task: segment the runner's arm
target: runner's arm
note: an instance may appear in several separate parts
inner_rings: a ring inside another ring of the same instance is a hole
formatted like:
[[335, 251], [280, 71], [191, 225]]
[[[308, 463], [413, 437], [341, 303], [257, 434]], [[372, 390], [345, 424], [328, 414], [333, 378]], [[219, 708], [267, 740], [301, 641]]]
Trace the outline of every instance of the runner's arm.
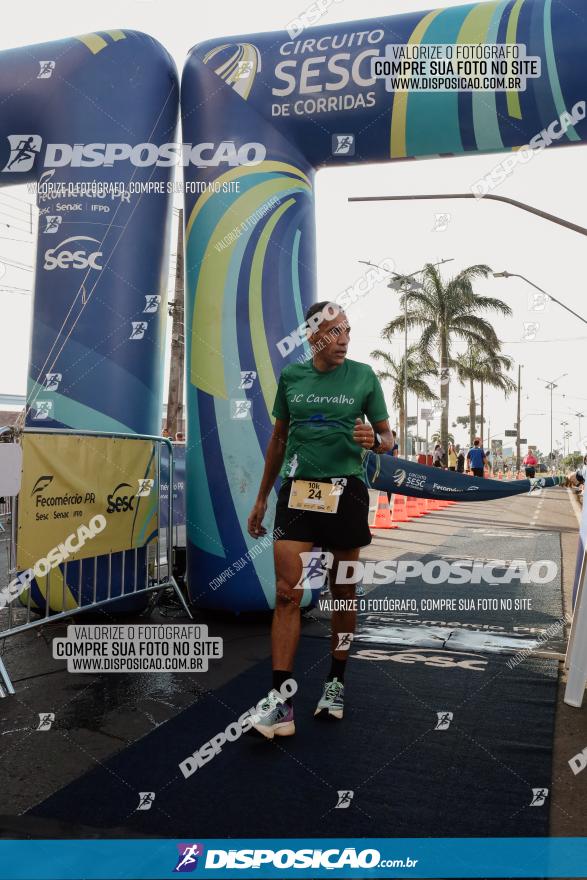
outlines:
[[263, 474], [256, 500], [248, 520], [247, 526], [249, 534], [255, 538], [266, 534], [266, 529], [261, 524], [267, 508], [267, 499], [278, 475], [284, 460], [289, 428], [289, 419], [276, 419], [271, 437], [267, 449]]
[[289, 428], [289, 420], [276, 419], [274, 427], [267, 449], [264, 470], [257, 498], [257, 500], [266, 501], [278, 475], [284, 460]]

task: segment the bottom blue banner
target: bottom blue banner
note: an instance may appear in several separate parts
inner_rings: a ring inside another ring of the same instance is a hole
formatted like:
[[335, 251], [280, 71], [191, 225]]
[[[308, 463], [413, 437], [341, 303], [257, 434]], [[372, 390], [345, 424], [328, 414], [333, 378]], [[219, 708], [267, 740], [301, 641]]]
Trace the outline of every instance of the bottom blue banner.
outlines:
[[587, 838], [487, 838], [375, 839], [252, 839], [183, 841], [163, 840], [0, 840], [0, 876], [5, 880], [156, 880], [187, 874], [224, 878], [327, 877], [430, 878], [508, 878], [585, 877], [587, 865]]

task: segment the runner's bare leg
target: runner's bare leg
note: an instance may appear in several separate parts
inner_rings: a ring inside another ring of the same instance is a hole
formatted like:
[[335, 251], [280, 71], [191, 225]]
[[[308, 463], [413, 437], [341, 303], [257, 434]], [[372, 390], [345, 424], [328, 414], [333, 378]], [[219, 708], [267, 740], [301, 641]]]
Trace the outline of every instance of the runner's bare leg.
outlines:
[[302, 561], [299, 553], [312, 551], [312, 542], [277, 540], [274, 544], [274, 554], [276, 581], [276, 604], [273, 616], [271, 637], [273, 669], [292, 671], [300, 633], [300, 604], [305, 590], [294, 588], [299, 584], [302, 573]]
[[[332, 550], [334, 559], [330, 575], [330, 587], [333, 599], [351, 600], [355, 598], [356, 583], [346, 584], [336, 584], [336, 576], [339, 563], [344, 561], [349, 562], [354, 562], [358, 560], [361, 548], [354, 548], [343, 550]], [[332, 639], [332, 652], [335, 658], [341, 660], [346, 660], [349, 655], [349, 649], [343, 650], [336, 650], [339, 643], [338, 634], [343, 633], [354, 633], [356, 626], [356, 611], [352, 609], [346, 610], [333, 610], [331, 621]], [[345, 601], [345, 605], [355, 605], [350, 601]]]

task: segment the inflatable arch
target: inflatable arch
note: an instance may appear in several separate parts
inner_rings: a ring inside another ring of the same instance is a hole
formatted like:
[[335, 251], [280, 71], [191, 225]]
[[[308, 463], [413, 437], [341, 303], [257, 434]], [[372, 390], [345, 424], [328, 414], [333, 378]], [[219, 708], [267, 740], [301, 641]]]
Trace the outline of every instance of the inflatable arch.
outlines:
[[[165, 184], [172, 179], [173, 167], [156, 166], [149, 152], [136, 149], [131, 162], [125, 145], [162, 144], [174, 141], [179, 101], [178, 79], [173, 61], [164, 48], [149, 36], [131, 31], [113, 30], [0, 52], [0, 186], [37, 183], [40, 217], [37, 247], [26, 420], [29, 427], [160, 435], [172, 194], [131, 193], [130, 183], [150, 181]], [[93, 559], [68, 563], [69, 584], [91, 583]], [[113, 556], [112, 580], [114, 595], [121, 585], [120, 555]], [[33, 585], [33, 599], [38, 606], [45, 604], [41, 587]], [[98, 558], [99, 573], [107, 557]]]
[[[246, 521], [258, 487], [271, 428], [270, 414], [281, 368], [305, 352], [300, 346], [284, 358], [276, 344], [303, 323], [304, 309], [316, 300], [313, 188], [316, 170], [329, 165], [516, 150], [587, 97], [587, 21], [583, 0], [499, 0], [447, 9], [305, 29], [295, 36], [282, 32], [223, 38], [195, 46], [186, 63], [182, 80], [183, 140], [210, 146], [204, 162], [186, 169], [186, 279], [186, 362], [188, 403], [187, 514], [188, 570], [191, 599], [204, 606], [242, 610], [273, 607], [274, 579], [271, 552], [259, 552], [246, 532]], [[507, 91], [392, 92], [372, 68], [373, 59], [385, 59], [387, 45], [525, 44], [527, 56], [540, 59], [540, 74]], [[571, 123], [556, 144], [582, 143], [587, 137], [587, 125]], [[393, 470], [386, 461], [381, 473], [372, 462], [368, 465], [375, 478], [393, 488]], [[275, 493], [266, 520], [270, 524], [275, 502]], [[528, 482], [522, 481], [515, 490], [527, 492]]]

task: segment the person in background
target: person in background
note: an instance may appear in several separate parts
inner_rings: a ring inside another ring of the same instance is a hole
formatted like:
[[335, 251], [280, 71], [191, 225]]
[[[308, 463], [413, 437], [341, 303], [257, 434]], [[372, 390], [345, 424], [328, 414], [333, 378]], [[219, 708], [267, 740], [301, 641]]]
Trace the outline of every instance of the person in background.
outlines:
[[587, 480], [587, 455], [584, 456], [582, 467], [576, 471], [576, 479], [581, 487], [583, 495], [585, 491], [585, 487]]
[[163, 428], [161, 436], [167, 438], [171, 437], [170, 436], [170, 433], [168, 429], [167, 428]]
[[397, 432], [392, 429], [391, 434], [392, 434], [393, 444], [391, 449], [388, 454], [398, 458], [399, 453], [399, 447], [397, 441]]
[[523, 462], [525, 469], [525, 474], [526, 478], [534, 478], [536, 473], [536, 466], [539, 462], [532, 451], [529, 451], [523, 460]]
[[472, 472], [475, 477], [482, 478], [484, 477], [484, 469], [486, 462], [486, 453], [480, 445], [480, 438], [475, 438], [473, 447], [470, 448], [467, 456], [468, 462], [468, 467]]
[[457, 457], [456, 470], [459, 473], [463, 473], [465, 465], [465, 456], [464, 452], [457, 443], [456, 448]]
[[442, 468], [442, 464], [444, 456], [444, 451], [440, 443], [436, 443], [433, 454], [433, 466], [435, 467]]
[[182, 432], [178, 432], [175, 437], [176, 442], [185, 442], [185, 434]]
[[457, 468], [457, 453], [453, 444], [449, 442], [448, 449], [448, 470], [455, 472]]

